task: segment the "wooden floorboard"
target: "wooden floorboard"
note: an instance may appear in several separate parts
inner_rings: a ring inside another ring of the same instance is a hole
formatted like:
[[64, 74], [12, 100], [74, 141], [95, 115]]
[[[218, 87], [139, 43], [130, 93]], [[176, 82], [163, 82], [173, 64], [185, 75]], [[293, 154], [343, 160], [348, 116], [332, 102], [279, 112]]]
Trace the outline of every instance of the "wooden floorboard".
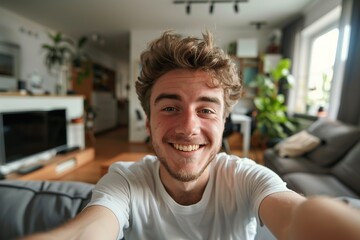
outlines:
[[[151, 152], [151, 145], [144, 143], [128, 143], [128, 128], [118, 128], [98, 135], [97, 134], [95, 143], [92, 145], [95, 149], [95, 159], [91, 162], [79, 169], [73, 171], [59, 180], [72, 181], [79, 181], [91, 183], [95, 183], [102, 177], [101, 164], [102, 163], [112, 158], [121, 153], [128, 152]], [[233, 133], [228, 139], [231, 151], [232, 154], [243, 157], [242, 146], [242, 136], [238, 133]], [[263, 149], [253, 146], [257, 144], [252, 144], [248, 157], [258, 163], [263, 164]]]

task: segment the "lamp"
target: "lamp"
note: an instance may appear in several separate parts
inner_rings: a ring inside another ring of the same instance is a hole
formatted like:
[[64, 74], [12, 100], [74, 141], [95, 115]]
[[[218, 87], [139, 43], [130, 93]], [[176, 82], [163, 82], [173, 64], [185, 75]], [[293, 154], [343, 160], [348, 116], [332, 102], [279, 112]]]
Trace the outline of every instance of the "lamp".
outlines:
[[[212, 0], [210, 3], [209, 12], [211, 15], [214, 11], [214, 6], [216, 2], [216, 4], [229, 3], [234, 3], [234, 12], [237, 13], [239, 12], [239, 8], [238, 4], [248, 2], [248, 0]], [[189, 15], [191, 11], [190, 6], [192, 4], [209, 4], [209, 1], [207, 0], [174, 0], [173, 3], [176, 4], [186, 4], [186, 13]]]
[[191, 11], [191, 7], [189, 1], [186, 7], [186, 13], [189, 15]]
[[238, 4], [237, 0], [234, 4], [234, 9], [235, 13], [238, 13], [239, 11]]
[[209, 10], [209, 13], [212, 14], [214, 10], [214, 2], [211, 2]]
[[266, 25], [266, 22], [262, 21], [257, 21], [259, 22], [251, 22], [250, 25], [254, 25], [258, 31], [259, 30], [260, 30], [262, 26]]

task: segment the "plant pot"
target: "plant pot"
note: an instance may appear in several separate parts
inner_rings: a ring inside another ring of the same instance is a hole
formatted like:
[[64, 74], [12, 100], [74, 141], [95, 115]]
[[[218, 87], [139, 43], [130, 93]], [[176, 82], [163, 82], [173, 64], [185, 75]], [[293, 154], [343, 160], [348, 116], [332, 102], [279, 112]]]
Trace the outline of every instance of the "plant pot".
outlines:
[[67, 95], [68, 87], [68, 83], [67, 85], [68, 79], [68, 67], [66, 66], [60, 66], [57, 75], [58, 75], [57, 78], [58, 78], [56, 84], [56, 91], [55, 91], [57, 95]]

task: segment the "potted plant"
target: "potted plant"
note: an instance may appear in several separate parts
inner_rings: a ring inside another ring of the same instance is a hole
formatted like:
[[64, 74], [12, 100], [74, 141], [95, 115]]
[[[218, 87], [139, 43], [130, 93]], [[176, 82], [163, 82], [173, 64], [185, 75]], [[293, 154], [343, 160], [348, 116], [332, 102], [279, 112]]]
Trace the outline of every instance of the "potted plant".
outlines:
[[50, 39], [53, 42], [50, 44], [43, 44], [42, 47], [46, 52], [45, 59], [45, 63], [48, 69], [50, 70], [56, 67], [64, 65], [70, 57], [72, 52], [71, 51], [71, 44], [72, 44], [70, 39], [63, 37], [62, 33], [58, 32], [54, 34], [49, 33], [48, 35]]
[[276, 68], [267, 75], [262, 74], [258, 74], [253, 84], [257, 89], [257, 94], [254, 100], [255, 105], [257, 110], [256, 115], [256, 119], [257, 129], [267, 146], [273, 145], [280, 140], [290, 135], [296, 131], [296, 121], [290, 118], [287, 114], [287, 107], [285, 103], [285, 99], [284, 94], [279, 91], [279, 83], [281, 82], [282, 87], [288, 88], [292, 87], [289, 81], [289, 70], [292, 62], [288, 59], [282, 59], [278, 64]]
[[86, 53], [85, 48], [86, 45], [88, 41], [88, 37], [84, 36], [82, 36], [77, 42], [77, 43], [72, 42], [72, 46], [76, 46], [72, 54], [72, 65], [76, 72], [76, 83], [80, 85], [83, 81], [85, 79], [90, 75], [91, 71], [91, 60], [90, 56]]
[[69, 67], [71, 66], [75, 68], [77, 73], [76, 76], [76, 83], [81, 84], [82, 80], [89, 76], [91, 69], [90, 58], [84, 50], [86, 44], [88, 39], [84, 36], [79, 39], [76, 43], [71, 39], [62, 35], [61, 31], [53, 34], [49, 33], [48, 35], [51, 41], [51, 44], [43, 44], [42, 47], [46, 52], [45, 57], [45, 64], [49, 71], [54, 71], [58, 76], [58, 80], [56, 88], [56, 93], [62, 95], [66, 94], [67, 88], [67, 81], [70, 79], [69, 74]]
[[70, 44], [71, 44], [68, 38], [63, 37], [62, 33], [58, 32], [53, 34], [49, 33], [48, 35], [51, 41], [51, 44], [43, 44], [42, 49], [46, 50], [45, 59], [45, 64], [50, 72], [57, 75], [56, 89], [55, 92], [60, 95], [65, 95], [67, 88], [66, 84], [67, 80], [67, 68], [68, 60], [71, 54]]

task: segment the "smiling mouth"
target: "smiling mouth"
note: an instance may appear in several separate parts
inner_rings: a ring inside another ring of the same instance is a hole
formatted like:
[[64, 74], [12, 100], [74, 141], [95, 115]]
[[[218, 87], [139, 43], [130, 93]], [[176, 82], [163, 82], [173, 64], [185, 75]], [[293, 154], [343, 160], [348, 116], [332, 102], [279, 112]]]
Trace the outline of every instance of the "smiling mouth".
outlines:
[[186, 152], [189, 152], [198, 150], [200, 147], [201, 146], [196, 144], [190, 145], [186, 145], [176, 144], [172, 144], [175, 149]]

